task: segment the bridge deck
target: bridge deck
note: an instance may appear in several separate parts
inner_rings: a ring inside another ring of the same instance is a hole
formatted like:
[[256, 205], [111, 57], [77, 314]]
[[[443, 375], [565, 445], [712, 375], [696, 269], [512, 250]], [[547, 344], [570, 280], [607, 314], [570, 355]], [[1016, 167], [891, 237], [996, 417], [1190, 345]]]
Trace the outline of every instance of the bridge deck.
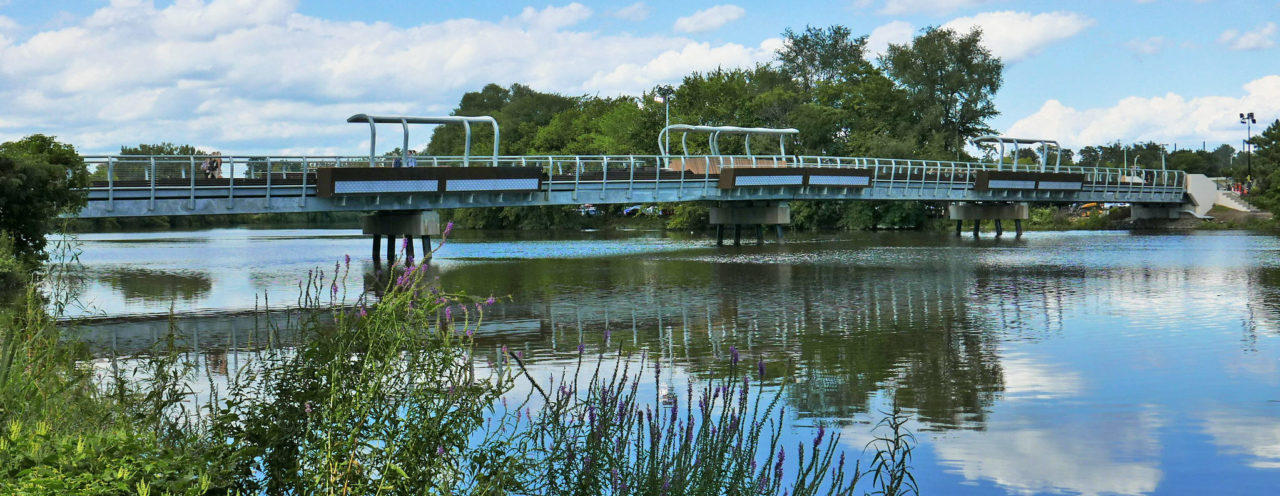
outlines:
[[[501, 157], [497, 158], [418, 157], [418, 171], [401, 169], [396, 175], [480, 177], [478, 168], [498, 166], [503, 170], [522, 172], [524, 177], [536, 177], [536, 187], [506, 190], [480, 179], [446, 179], [441, 182], [475, 182], [465, 190], [435, 190], [434, 181], [364, 181], [359, 194], [326, 193], [316, 186], [326, 181], [319, 169], [369, 169], [369, 157], [222, 157], [222, 178], [205, 179], [198, 166], [206, 157], [116, 156], [86, 158], [93, 176], [88, 206], [79, 213], [81, 218], [156, 215], [200, 215], [284, 212], [359, 211], [507, 206], [647, 203], [656, 202], [819, 199], [961, 201], [1182, 203], [1185, 195], [1185, 174], [1169, 170], [1123, 170], [1103, 168], [1041, 166], [847, 157], [637, 156]], [[390, 158], [372, 164], [379, 168], [391, 166]], [[361, 176], [352, 170], [345, 176]]]

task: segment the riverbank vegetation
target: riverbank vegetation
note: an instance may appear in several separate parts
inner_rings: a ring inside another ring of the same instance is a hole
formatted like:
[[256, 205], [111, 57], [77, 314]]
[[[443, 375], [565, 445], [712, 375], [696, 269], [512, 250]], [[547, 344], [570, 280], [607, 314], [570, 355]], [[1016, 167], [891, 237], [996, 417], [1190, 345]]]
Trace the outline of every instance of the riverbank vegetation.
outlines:
[[37, 134], [19, 140], [0, 144], [0, 290], [12, 289], [25, 283], [46, 258], [47, 235], [55, 230], [61, 214], [77, 212], [85, 203], [86, 199], [83, 188], [88, 186], [88, 173], [82, 158], [77, 154], [73, 146], [58, 142], [54, 137]]
[[478, 350], [473, 336], [493, 300], [443, 292], [425, 269], [398, 267], [388, 273], [380, 297], [346, 295], [347, 263], [339, 263], [330, 271], [315, 271], [302, 282], [304, 307], [291, 311], [288, 327], [304, 336], [294, 348], [278, 348], [265, 341], [236, 351], [242, 365], [223, 383], [206, 376], [209, 367], [172, 332], [141, 357], [94, 357], [53, 319], [58, 307], [31, 288], [22, 307], [0, 311], [0, 494], [409, 494], [434, 493], [519, 494], [912, 494], [916, 487], [910, 471], [913, 440], [898, 413], [890, 412], [867, 452], [845, 449], [838, 431], [822, 428], [798, 438], [788, 434], [783, 388], [794, 380], [770, 357], [749, 357], [732, 348], [717, 360], [713, 377], [670, 391], [660, 388], [664, 358], [645, 349], [605, 348], [605, 340], [580, 343], [568, 368], [549, 377], [534, 377], [520, 352]]

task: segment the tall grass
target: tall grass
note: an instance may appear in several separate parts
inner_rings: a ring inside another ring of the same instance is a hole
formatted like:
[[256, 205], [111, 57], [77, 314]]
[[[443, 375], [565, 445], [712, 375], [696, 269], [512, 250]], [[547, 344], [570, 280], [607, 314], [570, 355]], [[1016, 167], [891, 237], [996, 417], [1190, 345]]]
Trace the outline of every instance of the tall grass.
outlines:
[[895, 412], [869, 472], [840, 449], [839, 435], [820, 427], [811, 438], [789, 445], [781, 390], [766, 386], [764, 362], [750, 363], [735, 350], [720, 358], [723, 377], [686, 387], [683, 394], [659, 391], [661, 360], [639, 349], [589, 353], [580, 344], [577, 364], [557, 377], [535, 380], [516, 353], [504, 353], [489, 367], [478, 365], [474, 336], [487, 306], [495, 302], [442, 291], [423, 267], [389, 267], [377, 302], [364, 293], [345, 303], [349, 259], [328, 273], [314, 271], [301, 283], [297, 318], [288, 322], [302, 338], [295, 348], [260, 348], [199, 409], [189, 406], [197, 367], [173, 332], [145, 357], [115, 362], [99, 377], [80, 346], [64, 340], [33, 290], [24, 311], [0, 320], [0, 418], [9, 431], [0, 433], [0, 492], [115, 494], [142, 492], [185, 494], [742, 494], [856, 494], [867, 481], [878, 494], [907, 494], [916, 490], [909, 468], [912, 439]]

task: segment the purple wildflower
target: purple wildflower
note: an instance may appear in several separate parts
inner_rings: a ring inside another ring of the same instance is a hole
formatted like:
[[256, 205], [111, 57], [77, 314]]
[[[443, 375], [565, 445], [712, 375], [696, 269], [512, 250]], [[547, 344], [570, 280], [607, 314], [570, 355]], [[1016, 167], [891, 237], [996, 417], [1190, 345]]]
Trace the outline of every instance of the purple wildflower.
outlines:
[[466, 334], [467, 337], [472, 337], [473, 335], [473, 329], [470, 327], [468, 327], [465, 334]]
[[453, 228], [454, 224], [452, 221], [451, 221], [446, 224], [446, 227], [442, 234], [442, 236], [448, 236], [451, 232]]
[[819, 425], [817, 436], [814, 440], [814, 448], [817, 449], [822, 442], [823, 438], [825, 434], [825, 426]]
[[492, 306], [495, 302], [495, 298], [491, 296], [483, 303], [487, 306]]
[[524, 357], [524, 355], [523, 350], [519, 350], [516, 352], [516, 356], [521, 359], [525, 358]]
[[350, 255], [348, 254], [343, 256], [345, 257], [345, 263], [348, 268], [350, 264]]
[[310, 401], [308, 401], [304, 403], [304, 409], [305, 413], [309, 414], [312, 413], [312, 407]]
[[730, 346], [731, 361], [731, 365], [736, 365], [739, 360], [739, 353], [735, 346]]
[[579, 355], [583, 354], [585, 350], [585, 347], [583, 343], [579, 343], [578, 347], [577, 348]]
[[445, 449], [442, 445], [438, 447], [437, 451], [437, 455], [439, 456], [443, 456], [445, 453]]
[[774, 478], [780, 480], [782, 479], [783, 473], [783, 466], [785, 458], [785, 448], [780, 448], [774, 470]]
[[760, 380], [763, 380], [765, 376], [765, 363], [763, 359], [758, 360], [758, 375]]
[[362, 305], [359, 309], [359, 314], [362, 318], [367, 316], [366, 308]]
[[401, 250], [403, 251], [407, 251], [409, 245], [410, 239], [410, 238], [406, 236], [403, 240], [401, 244]]
[[452, 307], [450, 306], [445, 308], [445, 316], [446, 320], [452, 320]]
[[331, 296], [335, 298], [336, 298], [339, 291], [338, 284], [337, 286], [336, 281], [331, 285]]

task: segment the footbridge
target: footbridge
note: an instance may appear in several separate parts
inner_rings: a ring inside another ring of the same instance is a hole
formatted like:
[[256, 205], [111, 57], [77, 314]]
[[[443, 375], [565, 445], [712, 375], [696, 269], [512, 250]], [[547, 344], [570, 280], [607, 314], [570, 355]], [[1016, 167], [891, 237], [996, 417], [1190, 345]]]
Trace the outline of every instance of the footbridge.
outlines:
[[[1187, 198], [1186, 174], [1178, 170], [1096, 168], [1048, 162], [1056, 142], [987, 136], [976, 141], [1000, 145], [1000, 160], [973, 162], [786, 154], [786, 140], [799, 131], [790, 129], [673, 125], [661, 130], [657, 155], [593, 155], [515, 156], [499, 154], [498, 123], [489, 117], [412, 117], [355, 115], [347, 121], [370, 126], [370, 153], [366, 156], [85, 156], [94, 180], [79, 218], [358, 211], [387, 217], [449, 208], [674, 202], [716, 202], [712, 224], [789, 224], [788, 200], [907, 200], [951, 203], [954, 220], [1025, 219], [1027, 203], [1114, 202], [1150, 207], [1160, 215], [1174, 215]], [[410, 124], [462, 124], [466, 131], [466, 150], [462, 156], [412, 156], [408, 151]], [[403, 130], [403, 153], [396, 157], [375, 154], [378, 124], [398, 124]], [[471, 125], [491, 125], [495, 131], [492, 155], [471, 155]], [[1003, 148], [1005, 144], [1040, 146], [1039, 164], [1005, 163]], [[721, 154], [718, 140], [725, 135], [741, 136], [745, 154]], [[705, 141], [706, 154], [689, 153], [689, 137]], [[769, 139], [765, 153], [752, 153], [752, 137]], [[678, 133], [681, 152], [666, 149], [665, 142]], [[379, 231], [376, 220], [366, 230]]]

